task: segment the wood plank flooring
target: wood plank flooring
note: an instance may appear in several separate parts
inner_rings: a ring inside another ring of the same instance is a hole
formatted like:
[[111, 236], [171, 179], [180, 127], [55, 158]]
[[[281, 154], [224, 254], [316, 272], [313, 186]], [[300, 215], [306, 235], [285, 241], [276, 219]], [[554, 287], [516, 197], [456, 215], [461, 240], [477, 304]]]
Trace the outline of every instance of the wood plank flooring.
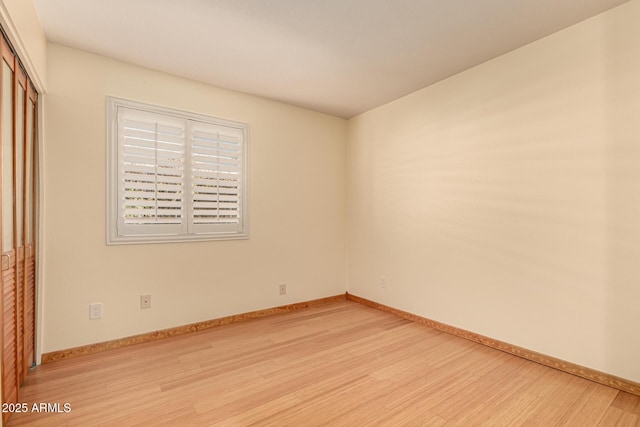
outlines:
[[[21, 399], [31, 411], [33, 403], [59, 403], [59, 413], [53, 404], [48, 409], [55, 412], [14, 413], [10, 418], [8, 426], [122, 426], [145, 425], [204, 426], [211, 425], [234, 426], [367, 426], [436, 426], [449, 425], [472, 426], [640, 426], [640, 397], [597, 384], [406, 320], [350, 301], [341, 301], [297, 311], [225, 326], [182, 336], [39, 366], [30, 373], [21, 392]], [[70, 404], [70, 412], [64, 412], [64, 403]]]

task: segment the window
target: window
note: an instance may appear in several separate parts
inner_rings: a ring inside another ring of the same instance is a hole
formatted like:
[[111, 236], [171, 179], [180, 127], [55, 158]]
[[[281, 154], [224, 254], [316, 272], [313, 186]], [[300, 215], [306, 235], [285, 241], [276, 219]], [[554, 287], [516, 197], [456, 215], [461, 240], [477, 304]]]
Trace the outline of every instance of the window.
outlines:
[[162, 242], [248, 238], [247, 191], [247, 124], [229, 121], [116, 98], [107, 97], [108, 126], [107, 187], [107, 244]]

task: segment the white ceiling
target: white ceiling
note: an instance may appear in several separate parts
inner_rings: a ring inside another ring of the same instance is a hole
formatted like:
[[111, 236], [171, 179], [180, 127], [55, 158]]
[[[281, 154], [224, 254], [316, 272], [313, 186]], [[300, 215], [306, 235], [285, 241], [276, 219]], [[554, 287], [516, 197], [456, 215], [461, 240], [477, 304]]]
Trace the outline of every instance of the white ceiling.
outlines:
[[628, 0], [33, 0], [48, 40], [222, 87], [254, 94], [337, 116], [347, 118], [393, 100], [621, 4]]

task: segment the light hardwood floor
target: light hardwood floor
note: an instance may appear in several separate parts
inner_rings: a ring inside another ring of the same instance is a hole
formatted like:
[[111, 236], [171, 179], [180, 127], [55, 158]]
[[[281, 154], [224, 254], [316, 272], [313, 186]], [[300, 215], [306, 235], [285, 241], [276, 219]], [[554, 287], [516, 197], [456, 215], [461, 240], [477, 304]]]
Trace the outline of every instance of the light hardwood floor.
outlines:
[[248, 425], [287, 426], [445, 425], [530, 426], [640, 426], [640, 397], [597, 384], [478, 344], [431, 329], [351, 301], [342, 301], [216, 328], [187, 335], [39, 366], [30, 373], [22, 390], [21, 400], [30, 407], [35, 402], [71, 404], [69, 413], [19, 413], [12, 415], [8, 425], [52, 426], [207, 425], [243, 426]]

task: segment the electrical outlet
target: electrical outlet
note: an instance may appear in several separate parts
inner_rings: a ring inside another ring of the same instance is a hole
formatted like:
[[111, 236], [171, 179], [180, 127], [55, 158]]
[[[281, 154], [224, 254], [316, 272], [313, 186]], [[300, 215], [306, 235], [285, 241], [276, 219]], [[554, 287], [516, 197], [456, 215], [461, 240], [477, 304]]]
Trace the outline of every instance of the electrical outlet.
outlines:
[[381, 288], [386, 289], [387, 287], [387, 280], [386, 276], [381, 276], [380, 285]]
[[281, 295], [285, 295], [287, 291], [286, 286], [286, 284], [280, 284], [279, 287], [279, 294]]
[[151, 308], [151, 296], [150, 294], [140, 295], [140, 308], [142, 309]]
[[102, 318], [103, 310], [102, 303], [93, 303], [89, 305], [89, 315], [90, 320], [93, 320]]

